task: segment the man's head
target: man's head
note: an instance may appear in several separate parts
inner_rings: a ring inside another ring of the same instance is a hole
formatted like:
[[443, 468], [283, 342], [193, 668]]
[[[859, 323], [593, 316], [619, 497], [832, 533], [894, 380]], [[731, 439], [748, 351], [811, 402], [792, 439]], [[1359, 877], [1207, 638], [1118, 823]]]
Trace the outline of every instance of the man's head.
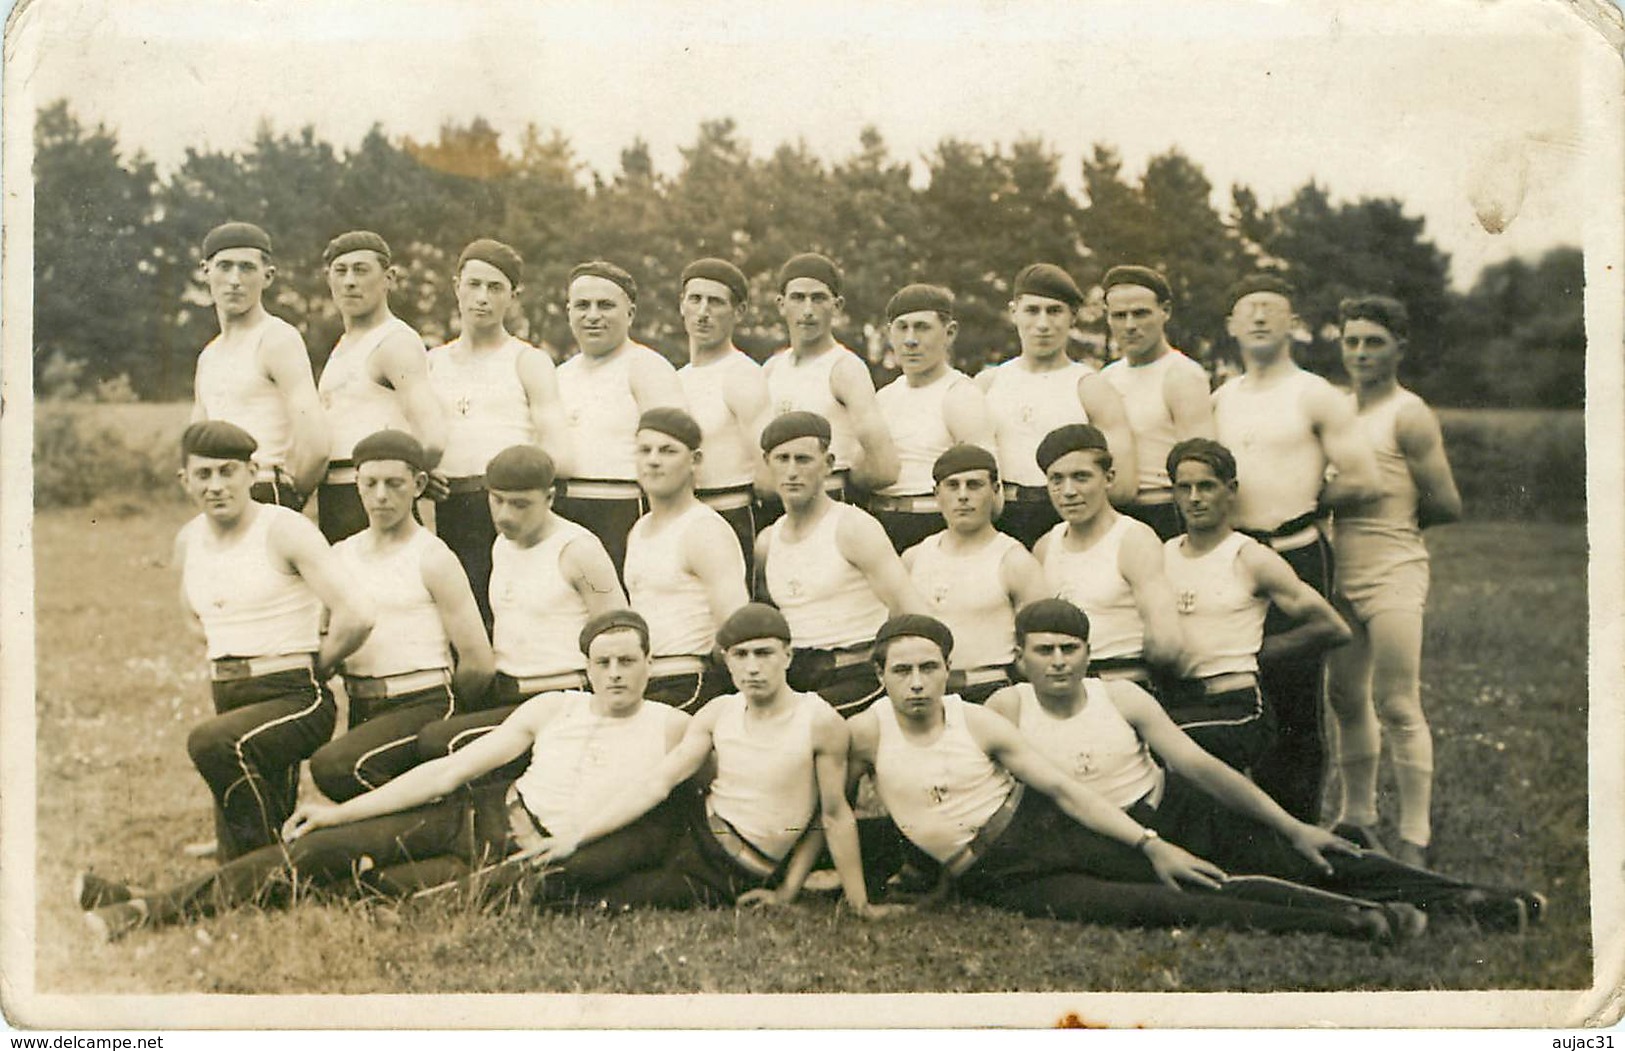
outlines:
[[1067, 696], [1076, 690], [1087, 670], [1089, 655], [1088, 642], [1090, 627], [1087, 615], [1073, 603], [1057, 597], [1031, 602], [1016, 613], [1015, 634], [1018, 651], [1017, 662], [1026, 677], [1041, 695], [1053, 697]]
[[815, 413], [796, 411], [777, 416], [763, 428], [760, 443], [776, 490], [787, 509], [803, 509], [820, 498], [825, 480], [834, 468], [834, 456], [830, 453], [831, 431], [828, 420]]
[[615, 716], [631, 715], [642, 704], [649, 673], [649, 629], [646, 620], [634, 610], [622, 608], [599, 613], [590, 618], [579, 633], [578, 644], [586, 660], [586, 673], [593, 693], [604, 714]]
[[1072, 277], [1058, 266], [1046, 263], [1035, 263], [1024, 268], [1016, 275], [1009, 311], [1017, 330], [1023, 356], [1046, 360], [1065, 353], [1076, 311], [1084, 301], [1084, 295]]
[[369, 521], [369, 528], [381, 531], [394, 530], [410, 520], [414, 501], [423, 494], [427, 481], [427, 457], [422, 446], [414, 436], [402, 431], [389, 429], [373, 433], [358, 441], [352, 453], [357, 475], [356, 486]]
[[938, 703], [945, 692], [953, 643], [952, 631], [941, 620], [920, 614], [902, 614], [888, 619], [875, 634], [874, 658], [882, 683], [894, 707], [903, 715], [918, 717]]
[[489, 332], [501, 328], [522, 283], [523, 261], [518, 252], [510, 246], [489, 238], [472, 241], [460, 254], [457, 271], [456, 293], [463, 329], [472, 332]]
[[1294, 289], [1285, 279], [1273, 273], [1261, 272], [1242, 279], [1229, 289], [1228, 299], [1232, 305], [1227, 320], [1227, 330], [1241, 348], [1244, 359], [1267, 363], [1277, 360], [1290, 348], [1292, 330], [1296, 321], [1292, 305]]
[[630, 273], [616, 264], [601, 259], [576, 265], [572, 270], [567, 281], [567, 311], [570, 327], [582, 352], [590, 357], [599, 357], [613, 352], [626, 342], [636, 312], [637, 286]]
[[210, 520], [220, 525], [231, 525], [242, 515], [251, 499], [251, 490], [257, 476], [253, 456], [258, 443], [247, 431], [226, 421], [199, 421], [187, 426], [181, 437], [181, 482], [189, 497]]
[[787, 671], [792, 654], [791, 632], [787, 621], [777, 608], [761, 603], [749, 603], [730, 615], [717, 630], [717, 645], [724, 655], [732, 681], [748, 701], [763, 702], [775, 697], [785, 688]]
[[1165, 348], [1165, 326], [1171, 316], [1172, 294], [1166, 279], [1156, 271], [1142, 266], [1125, 265], [1111, 268], [1102, 280], [1108, 325], [1112, 338], [1122, 355], [1132, 363], [1154, 360]]
[[1380, 294], [1343, 299], [1339, 306], [1343, 363], [1351, 379], [1362, 385], [1394, 380], [1407, 346], [1409, 322], [1407, 310], [1399, 300]]
[[691, 415], [681, 409], [670, 407], [659, 407], [642, 413], [635, 436], [635, 465], [638, 482], [651, 498], [665, 498], [685, 490], [692, 490], [695, 470], [701, 461], [701, 428]]
[[843, 276], [833, 261], [818, 253], [803, 253], [792, 257], [782, 266], [778, 275], [776, 305], [787, 326], [792, 347], [815, 347], [831, 336], [834, 322], [843, 305]]
[[979, 446], [967, 443], [959, 443], [944, 451], [933, 464], [934, 491], [939, 509], [951, 531], [967, 535], [975, 533], [988, 526], [1002, 512], [1002, 495], [996, 460], [991, 452]]
[[1050, 500], [1063, 519], [1073, 526], [1081, 526], [1090, 522], [1108, 506], [1107, 491], [1115, 475], [1112, 458], [1106, 438], [1098, 428], [1088, 424], [1069, 424], [1049, 432], [1039, 443], [1034, 457], [1045, 476]]
[[386, 304], [388, 295], [395, 285], [396, 275], [389, 246], [381, 236], [371, 231], [349, 231], [332, 239], [324, 249], [323, 258], [329, 288], [340, 313], [345, 319], [369, 316]]
[[1188, 530], [1202, 532], [1226, 525], [1237, 493], [1237, 464], [1229, 449], [1215, 440], [1193, 437], [1180, 442], [1171, 449], [1166, 461], [1176, 504]]
[[272, 284], [276, 271], [272, 259], [272, 245], [269, 235], [257, 225], [244, 222], [227, 222], [214, 228], [205, 236], [202, 247], [203, 269], [214, 305], [226, 316], [236, 317], [248, 313], [260, 302], [264, 290]]
[[954, 316], [953, 294], [947, 288], [926, 284], [910, 284], [892, 296], [886, 307], [888, 337], [901, 371], [910, 379], [928, 382], [937, 378], [946, 370], [952, 345], [959, 329]]
[[748, 300], [748, 282], [737, 266], [725, 260], [714, 258], [703, 258], [690, 263], [683, 270], [680, 280], [680, 312], [690, 343], [691, 351], [707, 352], [728, 346], [732, 343], [733, 333]]
[[485, 475], [490, 509], [494, 526], [505, 539], [528, 547], [537, 541], [550, 518], [556, 469], [551, 457], [535, 446], [517, 445], [499, 452], [488, 464]]

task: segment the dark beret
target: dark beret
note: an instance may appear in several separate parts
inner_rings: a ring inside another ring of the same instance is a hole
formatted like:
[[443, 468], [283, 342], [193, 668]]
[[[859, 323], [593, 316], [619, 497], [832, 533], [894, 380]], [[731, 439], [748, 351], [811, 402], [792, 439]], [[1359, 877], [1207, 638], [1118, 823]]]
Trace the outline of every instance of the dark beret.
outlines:
[[1119, 265], [1108, 270], [1102, 281], [1103, 293], [1118, 285], [1132, 285], [1146, 288], [1154, 292], [1159, 302], [1164, 303], [1172, 302], [1171, 289], [1165, 277], [1156, 271], [1147, 267], [1134, 265]]
[[585, 655], [594, 639], [607, 632], [620, 629], [630, 629], [638, 633], [643, 651], [648, 654], [650, 645], [648, 624], [643, 616], [630, 608], [620, 608], [602, 612], [588, 619], [577, 637], [580, 651]]
[[968, 443], [958, 443], [943, 452], [933, 464], [932, 475], [934, 481], [939, 483], [950, 476], [972, 470], [987, 470], [994, 481], [999, 480], [997, 460], [990, 451], [980, 446]]
[[1267, 292], [1280, 295], [1290, 300], [1295, 297], [1296, 291], [1290, 283], [1276, 273], [1260, 272], [1245, 277], [1230, 287], [1227, 294], [1226, 301], [1231, 307], [1244, 296], [1259, 292]]
[[825, 284], [836, 297], [843, 295], [843, 278], [841, 272], [834, 262], [825, 256], [811, 252], [794, 255], [781, 267], [777, 279], [777, 287], [782, 294], [790, 281], [800, 277], [813, 278]]
[[251, 223], [234, 221], [222, 224], [209, 231], [203, 240], [202, 255], [206, 261], [220, 251], [233, 248], [251, 248], [260, 250], [268, 256], [272, 254], [272, 244], [269, 235], [260, 227]]
[[728, 617], [718, 629], [716, 638], [718, 647], [725, 651], [743, 642], [767, 638], [779, 639], [787, 643], [791, 641], [790, 629], [787, 621], [781, 612], [772, 606], [757, 602], [753, 602], [741, 607]]
[[510, 246], [493, 239], [482, 238], [474, 241], [464, 248], [459, 258], [457, 268], [459, 272], [471, 260], [482, 261], [494, 267], [504, 274], [512, 285], [517, 287], [522, 282], [523, 268], [523, 260], [519, 253]]
[[417, 471], [426, 471], [428, 467], [426, 454], [420, 442], [412, 435], [401, 430], [387, 429], [366, 436], [355, 444], [351, 458], [356, 467], [373, 460], [391, 460], [404, 462]]
[[637, 303], [637, 283], [630, 273], [616, 264], [603, 260], [594, 260], [579, 264], [570, 271], [567, 281], [567, 295], [570, 286], [580, 277], [596, 277], [608, 280], [620, 287], [632, 303]]
[[531, 445], [516, 445], [499, 452], [488, 464], [485, 477], [488, 490], [504, 491], [547, 490], [551, 488], [556, 476], [556, 467], [551, 457], [539, 448]]
[[1047, 472], [1050, 466], [1057, 460], [1071, 452], [1094, 449], [1110, 452], [1108, 441], [1099, 429], [1089, 424], [1068, 424], [1050, 431], [1038, 445], [1034, 456], [1041, 471]]
[[736, 266], [728, 261], [716, 258], [705, 258], [689, 263], [680, 274], [680, 291], [686, 290], [686, 286], [691, 279], [707, 279], [723, 284], [731, 292], [735, 305], [742, 305], [749, 299], [748, 282], [742, 271]]
[[340, 234], [329, 242], [322, 255], [324, 265], [330, 265], [337, 257], [356, 251], [366, 250], [376, 252], [387, 266], [391, 262], [392, 256], [389, 246], [381, 236], [371, 231], [358, 230]]
[[1035, 263], [1024, 268], [1015, 276], [1014, 297], [1030, 294], [1058, 300], [1066, 303], [1076, 310], [1084, 301], [1084, 295], [1072, 277], [1060, 267], [1046, 263]]
[[786, 442], [804, 437], [817, 437], [827, 450], [832, 434], [828, 420], [819, 414], [802, 411], [792, 411], [774, 418], [764, 427], [760, 440], [762, 451], [767, 453]]
[[877, 655], [882, 651], [884, 643], [899, 637], [920, 637], [937, 643], [945, 659], [951, 654], [954, 641], [952, 633], [947, 625], [934, 617], [918, 614], [902, 614], [889, 618], [876, 633], [875, 646]]
[[1015, 616], [1015, 632], [1019, 640], [1024, 640], [1030, 633], [1052, 633], [1071, 636], [1087, 642], [1090, 632], [1090, 622], [1084, 611], [1069, 601], [1059, 598], [1046, 598], [1029, 604], [1021, 608]]
[[954, 312], [954, 299], [952, 293], [944, 287], [917, 283], [905, 286], [892, 296], [886, 307], [886, 317], [888, 323], [905, 314], [928, 310], [952, 317]]
[[657, 407], [642, 413], [638, 423], [637, 430], [654, 430], [672, 437], [691, 450], [699, 449], [702, 437], [701, 426], [687, 411], [673, 407]]
[[257, 440], [248, 432], [239, 426], [223, 420], [207, 420], [192, 423], [183, 432], [181, 439], [182, 457], [196, 455], [210, 458], [249, 461], [258, 447]]

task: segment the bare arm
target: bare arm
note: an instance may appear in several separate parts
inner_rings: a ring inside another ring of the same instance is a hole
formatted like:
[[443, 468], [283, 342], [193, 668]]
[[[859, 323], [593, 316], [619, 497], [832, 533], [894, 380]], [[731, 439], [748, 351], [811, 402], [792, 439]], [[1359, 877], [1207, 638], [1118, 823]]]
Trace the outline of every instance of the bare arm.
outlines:
[[297, 330], [292, 327], [272, 324], [267, 330], [267, 335], [260, 347], [261, 366], [280, 394], [290, 427], [290, 442], [286, 466], [299, 492], [311, 494], [322, 481], [330, 448], [330, 439], [325, 414], [314, 382], [307, 349]]
[[846, 792], [851, 736], [845, 721], [832, 710], [819, 712], [815, 719], [812, 736], [823, 834], [842, 884], [847, 905], [860, 915], [871, 917], [880, 914], [869, 902], [865, 883], [856, 821], [847, 799]]
[[384, 339], [369, 359], [375, 379], [394, 390], [411, 431], [423, 446], [430, 468], [438, 463], [446, 445], [447, 427], [443, 408], [428, 382], [426, 349], [416, 333], [397, 331]]
[[900, 466], [892, 438], [876, 402], [873, 382], [864, 364], [852, 354], [843, 351], [829, 377], [833, 396], [846, 408], [862, 450], [862, 460], [852, 466], [853, 481], [867, 489], [879, 489], [896, 482]]
[[1016, 544], [1008, 550], [1000, 562], [1001, 580], [1013, 610], [1017, 610], [1030, 603], [1050, 596], [1041, 563], [1036, 556]]
[[[758, 449], [761, 432], [770, 420], [770, 401], [765, 375], [760, 368], [740, 368], [729, 373], [723, 387], [723, 400], [739, 427], [747, 449]], [[756, 492], [763, 496], [771, 495], [773, 490], [771, 474], [765, 457], [757, 457], [753, 480]]]
[[737, 536], [725, 521], [709, 516], [702, 516], [695, 527], [687, 530], [681, 539], [681, 551], [687, 569], [704, 584], [713, 624], [720, 626], [728, 617], [749, 601], [744, 560]]
[[1197, 437], [1215, 439], [1216, 435], [1209, 385], [1205, 371], [1197, 368], [1174, 368], [1166, 371], [1163, 389], [1164, 401], [1169, 411], [1177, 441]]
[[1260, 544], [1247, 544], [1241, 549], [1240, 556], [1243, 565], [1254, 578], [1256, 594], [1266, 597], [1297, 623], [1288, 631], [1265, 637], [1259, 654], [1259, 660], [1277, 660], [1297, 655], [1318, 652], [1344, 645], [1352, 638], [1352, 632], [1342, 617], [1325, 598], [1300, 579], [1278, 553]]
[[1077, 394], [1089, 421], [1105, 435], [1114, 465], [1114, 476], [1109, 486], [1108, 497], [1115, 506], [1122, 506], [1132, 502], [1138, 490], [1138, 466], [1136, 445], [1120, 395], [1106, 378], [1097, 373], [1091, 373], [1078, 380]]
[[1136, 521], [1119, 549], [1119, 572], [1130, 585], [1144, 628], [1144, 661], [1173, 669], [1178, 667], [1183, 656], [1183, 641], [1175, 597], [1164, 571], [1164, 552], [1156, 534], [1148, 527]]
[[753, 576], [750, 589], [753, 600], [772, 604], [772, 600], [767, 584], [766, 566], [771, 543], [770, 539], [771, 533], [764, 531], [756, 536], [754, 545]]
[[989, 697], [984, 703], [983, 707], [988, 710], [994, 711], [1014, 725], [1020, 726], [1020, 699], [1016, 686], [1006, 686], [1001, 688]]
[[687, 405], [674, 367], [656, 352], [651, 351], [647, 354], [639, 353], [632, 363], [630, 371], [630, 387], [640, 413], [659, 407], [674, 407], [687, 411]]
[[1457, 521], [1461, 517], [1462, 503], [1445, 450], [1441, 429], [1434, 413], [1424, 405], [1417, 403], [1403, 408], [1396, 418], [1396, 437], [1417, 490], [1418, 496], [1417, 519], [1420, 528]]
[[948, 432], [955, 442], [975, 444], [991, 452], [996, 450], [993, 421], [986, 402], [986, 396], [976, 384], [960, 380], [956, 382], [944, 395], [943, 410]]
[[566, 543], [560, 557], [560, 564], [573, 588], [583, 600], [589, 617], [611, 610], [627, 607], [628, 603], [613, 564], [601, 543], [585, 538], [577, 538]]
[[1324, 453], [1333, 470], [1331, 480], [1324, 485], [1320, 498], [1320, 505], [1334, 510], [1345, 509], [1377, 499], [1381, 495], [1374, 452], [1360, 430], [1355, 412], [1346, 399], [1328, 384], [1315, 386], [1305, 397], [1305, 408], [1320, 439]]
[[439, 544], [431, 544], [426, 547], [421, 567], [423, 581], [432, 598], [456, 657], [452, 686], [455, 697], [468, 701], [483, 696], [494, 674], [494, 656], [469, 582], [461, 564], [447, 548]]
[[197, 641], [206, 643], [207, 638], [200, 619], [191, 604], [185, 588], [184, 576], [185, 554], [185, 538], [187, 530], [194, 527], [189, 524], [177, 533], [172, 549], [170, 564], [180, 571], [179, 589], [181, 606], [188, 630]]
[[539, 349], [527, 346], [519, 354], [516, 361], [516, 371], [526, 397], [531, 422], [540, 446], [553, 460], [559, 477], [570, 477], [572, 452], [569, 430], [556, 378], [556, 368], [551, 359]]
[[343, 660], [363, 644], [373, 628], [376, 610], [351, 578], [314, 524], [307, 519], [296, 515], [278, 515], [270, 530], [269, 542], [274, 552], [279, 555], [297, 572], [327, 609], [330, 619], [316, 659], [317, 677], [324, 680], [332, 675]]
[[929, 614], [930, 610], [918, 593], [901, 561], [879, 523], [865, 514], [845, 514], [837, 524], [836, 533], [837, 547], [840, 554], [863, 573], [871, 589], [892, 615], [911, 613]]

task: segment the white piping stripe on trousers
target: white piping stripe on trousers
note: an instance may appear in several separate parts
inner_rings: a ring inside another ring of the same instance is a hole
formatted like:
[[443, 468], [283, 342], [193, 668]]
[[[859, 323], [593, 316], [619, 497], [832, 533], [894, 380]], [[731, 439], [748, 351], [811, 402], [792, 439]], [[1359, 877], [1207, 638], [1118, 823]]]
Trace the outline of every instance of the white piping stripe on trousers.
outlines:
[[1251, 874], [1247, 875], [1228, 875], [1221, 885], [1222, 892], [1239, 883], [1243, 886], [1237, 889], [1245, 889], [1245, 885], [1252, 884], [1280, 888], [1287, 896], [1320, 901], [1328, 905], [1347, 906], [1351, 904], [1372, 907], [1381, 907], [1378, 902], [1324, 889], [1282, 878], [1265, 875]]
[[[352, 779], [365, 786], [369, 791], [377, 788], [382, 782], [375, 784], [362, 775], [362, 768], [369, 759], [381, 753], [405, 744], [415, 745], [418, 734], [414, 733], [408, 736], [395, 739], [380, 745], [362, 754], [352, 766]], [[448, 686], [447, 691], [447, 709], [441, 719], [449, 718], [454, 712], [454, 701]]]
[[[262, 815], [266, 813], [266, 803], [254, 783], [255, 780], [244, 755], [243, 746], [254, 736], [271, 727], [304, 717], [318, 709], [323, 701], [320, 685], [315, 678], [313, 667], [305, 669], [314, 693], [313, 703], [307, 708], [268, 721], [252, 729], [233, 742], [233, 750], [243, 777], [222, 793], [221, 805], [222, 809], [232, 790], [246, 781], [254, 793]], [[287, 849], [280, 836], [280, 830], [273, 830], [273, 838], [286, 855]]]
[[1253, 687], [1256, 700], [1253, 713], [1243, 718], [1233, 719], [1219, 719], [1177, 723], [1181, 729], [1187, 730], [1192, 727], [1216, 727], [1245, 725], [1263, 717], [1263, 701], [1262, 694], [1257, 687]]
[[834, 705], [837, 712], [845, 712], [857, 706], [872, 702], [884, 694], [884, 687], [882, 686], [871, 692], [871, 693], [839, 705]]

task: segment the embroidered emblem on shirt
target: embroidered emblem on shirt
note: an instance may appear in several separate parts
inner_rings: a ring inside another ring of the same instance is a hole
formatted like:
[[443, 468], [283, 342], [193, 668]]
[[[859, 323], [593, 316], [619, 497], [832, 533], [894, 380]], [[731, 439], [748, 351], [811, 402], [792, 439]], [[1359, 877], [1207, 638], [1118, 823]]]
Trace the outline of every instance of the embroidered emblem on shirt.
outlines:
[[455, 403], [455, 407], [460, 416], [467, 417], [471, 407], [471, 400], [466, 394], [457, 399]]
[[792, 578], [787, 584], [787, 589], [789, 597], [801, 597], [805, 589], [799, 579]]
[[945, 801], [949, 794], [949, 788], [944, 785], [934, 785], [929, 790], [929, 794], [934, 805], [941, 805]]
[[1178, 612], [1182, 614], [1189, 614], [1195, 612], [1197, 601], [1197, 593], [1193, 590], [1183, 590], [1178, 594], [1177, 603]]
[[1029, 404], [1024, 404], [1020, 407], [1019, 416], [1023, 423], [1030, 424], [1035, 421], [1036, 413], [1035, 407]]

